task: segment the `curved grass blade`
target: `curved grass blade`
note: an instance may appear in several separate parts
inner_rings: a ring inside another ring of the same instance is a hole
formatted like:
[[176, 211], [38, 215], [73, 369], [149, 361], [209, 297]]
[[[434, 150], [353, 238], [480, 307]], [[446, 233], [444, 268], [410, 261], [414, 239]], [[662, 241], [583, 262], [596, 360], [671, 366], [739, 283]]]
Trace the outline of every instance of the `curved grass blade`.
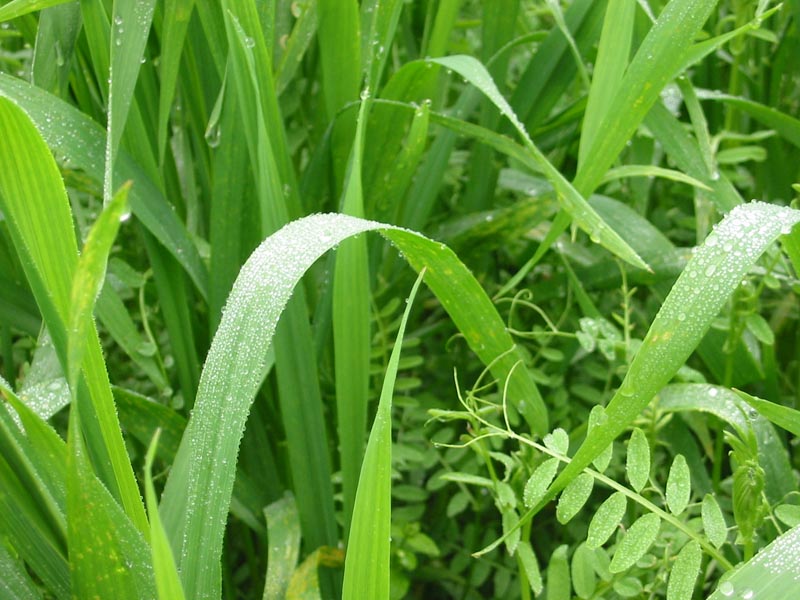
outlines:
[[[0, 73], [0, 96], [12, 101], [25, 111], [52, 150], [67, 159], [73, 167], [81, 169], [98, 182], [102, 182], [104, 178], [104, 155], [105, 131], [89, 117], [60, 99], [19, 79]], [[208, 299], [208, 274], [200, 256], [185, 227], [157, 187], [131, 157], [123, 149], [118, 157], [116, 178], [123, 181], [130, 179], [134, 182], [129, 199], [133, 213], [185, 269], [204, 299]]]
[[[755, 201], [737, 207], [728, 214], [699, 248], [676, 282], [652, 324], [619, 389], [606, 407], [607, 422], [593, 429], [570, 462], [558, 476], [544, 499], [523, 516], [521, 523], [526, 522], [570, 482], [625, 429], [669, 381], [694, 350], [729, 297], [761, 254], [782, 235], [788, 234], [800, 220], [800, 211]], [[476, 554], [484, 554], [503, 542], [501, 538]]]
[[721, 583], [713, 594], [709, 596], [709, 600], [727, 600], [731, 598], [795, 598], [797, 591], [797, 582], [800, 577], [800, 561], [795, 559], [800, 553], [800, 526], [797, 526], [778, 538], [735, 572], [732, 576]]
[[458, 55], [443, 58], [427, 60], [453, 70], [469, 81], [494, 103], [501, 113], [508, 118], [522, 137], [528, 151], [538, 167], [548, 179], [555, 189], [563, 209], [567, 211], [578, 226], [585, 230], [593, 240], [602, 245], [611, 252], [634, 266], [648, 270], [648, 266], [639, 256], [614, 230], [609, 227], [587, 202], [576, 188], [572, 186], [533, 143], [525, 127], [519, 120], [506, 100], [500, 93], [490, 75], [479, 61], [469, 56]]
[[373, 598], [377, 600], [388, 600], [390, 593], [391, 483], [392, 440], [391, 413], [392, 399], [405, 329], [410, 311], [425, 272], [423, 267], [410, 293], [388, 364], [377, 411], [362, 465], [355, 502], [352, 528], [348, 540], [345, 567], [343, 594], [344, 600], [357, 600], [363, 598]]
[[160, 518], [157, 498], [152, 476], [152, 467], [161, 431], [157, 430], [150, 444], [146, 455], [144, 468], [145, 476], [145, 489], [146, 501], [150, 523], [150, 536], [152, 563], [158, 597], [162, 600], [184, 600], [184, 595], [174, 558], [168, 539]]
[[800, 412], [789, 407], [773, 403], [751, 395], [739, 390], [734, 390], [735, 394], [740, 398], [746, 402], [756, 410], [764, 417], [776, 425], [788, 431], [796, 436], [800, 436]]
[[313, 215], [291, 223], [265, 240], [243, 267], [233, 287], [224, 315], [210, 348], [200, 382], [196, 405], [172, 468], [162, 500], [162, 515], [177, 557], [187, 596], [198, 598], [216, 598], [219, 594], [222, 539], [232, 491], [237, 452], [249, 409], [265, 374], [267, 351], [272, 342], [277, 322], [298, 280], [319, 257], [348, 237], [376, 229], [395, 244], [417, 271], [427, 267], [426, 280], [465, 337], [469, 345], [500, 382], [508, 380], [508, 397], [538, 435], [547, 431], [547, 413], [539, 392], [524, 365], [496, 310], [476, 280], [448, 248], [413, 232], [343, 215]]
[[601, 184], [619, 179], [631, 177], [659, 177], [670, 180], [687, 184], [704, 190], [711, 191], [711, 188], [703, 182], [680, 171], [651, 165], [626, 165], [611, 169], [602, 177]]
[[[70, 309], [70, 291], [77, 262], [77, 247], [69, 205], [64, 186], [52, 155], [28, 116], [11, 100], [0, 98], [0, 128], [4, 133], [0, 142], [0, 194], [0, 204], [16, 248], [64, 369], [67, 369], [67, 337]], [[143, 531], [147, 526], [146, 517], [119, 426], [98, 337], [93, 326], [88, 330], [83, 365], [84, 376], [80, 380], [78, 397], [91, 402], [85, 433], [92, 457], [102, 481], [125, 508], [127, 513]]]

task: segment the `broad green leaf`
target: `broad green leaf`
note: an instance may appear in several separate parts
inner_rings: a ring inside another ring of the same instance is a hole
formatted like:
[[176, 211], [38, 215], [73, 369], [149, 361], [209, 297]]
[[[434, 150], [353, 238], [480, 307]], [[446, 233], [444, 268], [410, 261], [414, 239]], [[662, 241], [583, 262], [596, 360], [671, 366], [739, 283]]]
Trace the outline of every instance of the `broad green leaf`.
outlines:
[[702, 502], [701, 511], [701, 515], [704, 531], [710, 542], [717, 548], [721, 547], [725, 542], [727, 538], [727, 527], [724, 516], [715, 498], [710, 494], [706, 494]]
[[105, 278], [108, 258], [122, 220], [128, 218], [127, 209], [127, 197], [130, 184], [124, 185], [101, 213], [89, 232], [74, 272], [71, 289], [70, 311], [68, 322], [67, 357], [68, 372], [67, 379], [72, 390], [77, 389], [77, 380], [86, 346], [87, 334], [92, 323], [92, 315], [94, 311], [94, 304], [102, 288]]
[[626, 510], [627, 502], [625, 495], [620, 492], [615, 492], [600, 505], [593, 517], [589, 525], [589, 529], [586, 542], [587, 547], [593, 549], [600, 548], [611, 536], [619, 527]]
[[391, 404], [405, 329], [414, 299], [424, 276], [424, 268], [411, 290], [389, 361], [383, 383], [379, 404], [366, 449], [354, 505], [353, 520], [347, 546], [342, 597], [346, 600], [358, 600], [362, 598], [389, 599], [390, 583], [391, 505], [392, 441]]
[[588, 599], [594, 594], [596, 587], [596, 575], [593, 567], [594, 557], [594, 552], [585, 544], [581, 544], [576, 549], [572, 558], [571, 568], [572, 584], [576, 594], [583, 599]]
[[560, 545], [553, 553], [550, 558], [547, 569], [546, 590], [546, 600], [569, 600], [571, 597], [571, 588], [569, 564], [567, 557], [568, 545]]
[[416, 270], [426, 269], [426, 282], [463, 333], [468, 344], [499, 381], [508, 380], [508, 399], [539, 434], [546, 429], [547, 415], [537, 389], [523, 365], [499, 315], [478, 283], [448, 248], [409, 231], [342, 215], [314, 215], [289, 224], [263, 242], [243, 267], [232, 290], [224, 315], [207, 356], [194, 409], [172, 468], [162, 500], [162, 515], [180, 564], [184, 587], [190, 577], [199, 597], [210, 597], [219, 589], [219, 563], [223, 533], [232, 490], [237, 452], [249, 408], [265, 374], [267, 353], [278, 320], [298, 280], [323, 253], [353, 235], [376, 229], [395, 244]]
[[640, 492], [648, 482], [650, 471], [650, 450], [649, 443], [645, 434], [641, 429], [635, 428], [632, 433], [628, 445], [626, 457], [626, 473], [631, 485], [636, 492]]
[[557, 458], [549, 458], [539, 465], [531, 475], [525, 485], [523, 495], [524, 503], [527, 509], [533, 506], [544, 496], [558, 469], [559, 461]]
[[636, 253], [615, 231], [608, 227], [584, 198], [547, 159], [533, 143], [525, 127], [519, 120], [506, 100], [500, 93], [491, 77], [482, 64], [472, 57], [459, 55], [429, 60], [456, 72], [469, 81], [494, 103], [503, 115], [508, 118], [521, 136], [530, 155], [555, 189], [563, 209], [567, 211], [577, 224], [589, 234], [593, 240], [607, 248], [611, 252], [633, 265], [646, 270], [649, 268]]
[[145, 459], [145, 490], [146, 502], [150, 524], [150, 540], [152, 564], [159, 600], [183, 600], [184, 595], [174, 558], [168, 539], [160, 518], [157, 498], [152, 475], [152, 465], [155, 457], [161, 430], [157, 430], [149, 446]]
[[264, 513], [267, 522], [269, 547], [268, 552], [267, 570], [263, 600], [280, 600], [286, 597], [286, 591], [293, 572], [296, 566], [300, 550], [301, 532], [297, 508], [292, 495], [288, 494], [264, 508]]
[[[104, 177], [104, 155], [105, 131], [89, 117], [58, 98], [20, 80], [0, 73], [0, 95], [14, 102], [25, 111], [52, 150], [68, 159], [72, 165], [84, 171], [97, 182], [102, 182]], [[208, 274], [197, 249], [183, 224], [164, 198], [163, 194], [131, 157], [122, 149], [117, 161], [115, 180], [124, 181], [129, 179], [134, 182], [129, 199], [133, 214], [144, 224], [185, 269], [203, 297], [208, 295]]]
[[78, 405], [73, 404], [70, 415], [67, 468], [67, 512], [70, 571], [73, 597], [88, 598], [114, 598], [135, 600], [157, 597], [153, 576], [150, 548], [141, 531], [137, 529], [115, 500], [94, 476], [86, 454], [78, 427], [79, 415]]
[[667, 590], [667, 600], [692, 600], [695, 583], [700, 572], [702, 553], [700, 546], [696, 541], [690, 540], [682, 549], [676, 558], [670, 571]]
[[656, 539], [660, 528], [661, 519], [656, 513], [648, 513], [633, 523], [616, 549], [614, 556], [609, 567], [610, 573], [620, 573], [632, 567], [649, 549]]
[[530, 543], [524, 540], [518, 544], [517, 548], [516, 555], [531, 589], [537, 597], [542, 592], [543, 584], [539, 565]]
[[[0, 97], [0, 127], [4, 132], [0, 144], [0, 196], [0, 205], [27, 278], [44, 318], [63, 368], [67, 366], [67, 342], [70, 317], [70, 289], [78, 260], [77, 247], [66, 191], [51, 152], [27, 115], [11, 100]], [[143, 531], [148, 527], [143, 506], [121, 434], [96, 329], [88, 329], [78, 399], [86, 405], [84, 432], [91, 457], [102, 481], [122, 504], [137, 526]]]
[[588, 473], [582, 473], [577, 477], [566, 487], [562, 493], [556, 508], [556, 515], [559, 522], [563, 524], [568, 522], [577, 514], [587, 501], [592, 491], [594, 483], [594, 478]]
[[800, 525], [780, 536], [762, 550], [753, 558], [735, 571], [733, 575], [720, 584], [708, 600], [727, 600], [731, 598], [794, 598], [797, 588], [797, 581], [800, 576], [800, 561], [796, 560], [800, 550]]
[[670, 469], [666, 486], [666, 502], [670, 512], [676, 515], [680, 515], [685, 509], [688, 504], [691, 493], [691, 487], [689, 467], [684, 456], [680, 454], [675, 457]]

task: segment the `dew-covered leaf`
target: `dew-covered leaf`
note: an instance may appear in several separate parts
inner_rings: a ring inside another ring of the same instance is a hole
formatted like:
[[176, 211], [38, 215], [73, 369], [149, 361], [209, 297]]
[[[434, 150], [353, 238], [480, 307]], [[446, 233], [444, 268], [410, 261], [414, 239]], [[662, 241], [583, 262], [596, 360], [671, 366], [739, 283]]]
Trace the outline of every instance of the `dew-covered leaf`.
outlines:
[[702, 552], [699, 544], [695, 541], [691, 539], [682, 549], [677, 556], [670, 572], [667, 590], [667, 600], [691, 600], [693, 594], [695, 583], [701, 567]]
[[557, 458], [549, 458], [539, 465], [531, 475], [525, 485], [523, 495], [523, 500], [526, 507], [529, 508], [533, 506], [544, 496], [558, 469], [559, 461]]
[[568, 522], [577, 514], [587, 501], [593, 488], [594, 482], [594, 478], [589, 473], [583, 473], [577, 477], [566, 487], [561, 496], [557, 505], [556, 514], [558, 521], [563, 524]]
[[586, 542], [587, 547], [596, 549], [602, 546], [609, 538], [619, 526], [627, 506], [627, 500], [624, 494], [620, 492], [615, 492], [601, 504], [590, 522], [588, 534]]
[[640, 492], [647, 482], [649, 477], [650, 465], [650, 450], [649, 443], [645, 434], [641, 429], [635, 428], [630, 438], [628, 445], [626, 463], [626, 472], [631, 485], [635, 491]]
[[654, 513], [648, 513], [637, 520], [631, 527], [617, 548], [608, 569], [613, 573], [620, 573], [632, 567], [649, 549], [656, 539], [660, 528], [661, 517]]
[[569, 437], [566, 431], [562, 428], [558, 428], [546, 435], [543, 439], [545, 446], [549, 449], [560, 454], [565, 455], [567, 454], [569, 447]]
[[742, 566], [730, 577], [720, 584], [708, 600], [729, 600], [733, 598], [763, 599], [791, 599], [797, 596], [797, 583], [800, 578], [800, 525], [783, 534], [763, 549], [753, 558]]
[[718, 548], [724, 544], [727, 538], [727, 527], [724, 516], [715, 498], [710, 494], [706, 494], [703, 500], [701, 510], [701, 516], [704, 530], [709, 540], [712, 544]]
[[507, 508], [502, 511], [502, 522], [503, 532], [508, 534], [505, 540], [506, 547], [509, 555], [513, 555], [520, 540], [521, 530], [517, 526], [519, 522], [519, 517], [515, 510]]
[[666, 500], [669, 510], [676, 515], [680, 515], [685, 509], [689, 501], [691, 493], [690, 471], [688, 465], [684, 456], [679, 454], [675, 458], [669, 472], [666, 488]]

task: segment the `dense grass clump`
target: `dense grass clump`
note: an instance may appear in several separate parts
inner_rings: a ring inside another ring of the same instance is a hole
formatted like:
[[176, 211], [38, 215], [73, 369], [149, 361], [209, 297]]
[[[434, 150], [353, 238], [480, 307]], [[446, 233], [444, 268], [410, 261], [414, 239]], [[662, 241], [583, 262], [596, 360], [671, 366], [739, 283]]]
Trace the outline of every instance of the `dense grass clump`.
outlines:
[[800, 493], [795, 436], [800, 435], [800, 232], [800, 209], [800, 2], [721, 0], [101, 0], [14, 0], [0, 4], [0, 574], [2, 598], [214, 599], [219, 598], [547, 598], [794, 599], [800, 543]]

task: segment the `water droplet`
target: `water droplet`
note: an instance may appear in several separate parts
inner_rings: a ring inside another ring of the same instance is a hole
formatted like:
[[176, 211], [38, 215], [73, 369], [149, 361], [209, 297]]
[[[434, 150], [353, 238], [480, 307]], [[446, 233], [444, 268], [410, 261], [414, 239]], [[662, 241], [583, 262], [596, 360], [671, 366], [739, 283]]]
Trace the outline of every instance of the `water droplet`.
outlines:
[[362, 101], [366, 101], [370, 96], [370, 92], [369, 87], [365, 87], [362, 91], [360, 95], [360, 97]]
[[120, 222], [125, 222], [129, 220], [131, 216], [131, 212], [129, 211], [120, 215]]
[[245, 37], [244, 41], [246, 46], [249, 48], [254, 48], [255, 44], [255, 42], [254, 38], [250, 37]]
[[619, 392], [622, 396], [628, 397], [632, 397], [635, 392], [635, 386], [630, 378], [626, 378], [623, 382], [622, 386], [620, 387]]
[[711, 388], [708, 393], [710, 397], [715, 397], [718, 395], [719, 391], [717, 388]]
[[733, 584], [727, 581], [720, 585], [719, 589], [720, 593], [724, 596], [729, 597], [733, 595], [735, 590]]
[[677, 315], [677, 320], [683, 322], [681, 321], [685, 321], [686, 317], [686, 314], [682, 312]]
[[120, 37], [116, 37], [118, 38], [115, 38], [115, 45], [117, 46], [121, 46], [122, 41]]
[[710, 264], [705, 270], [705, 275], [709, 277], [713, 276], [716, 271], [718, 265], [714, 264]]
[[751, 600], [754, 596], [755, 595], [753, 590], [752, 589], [748, 589], [743, 592], [742, 595], [743, 600]]

